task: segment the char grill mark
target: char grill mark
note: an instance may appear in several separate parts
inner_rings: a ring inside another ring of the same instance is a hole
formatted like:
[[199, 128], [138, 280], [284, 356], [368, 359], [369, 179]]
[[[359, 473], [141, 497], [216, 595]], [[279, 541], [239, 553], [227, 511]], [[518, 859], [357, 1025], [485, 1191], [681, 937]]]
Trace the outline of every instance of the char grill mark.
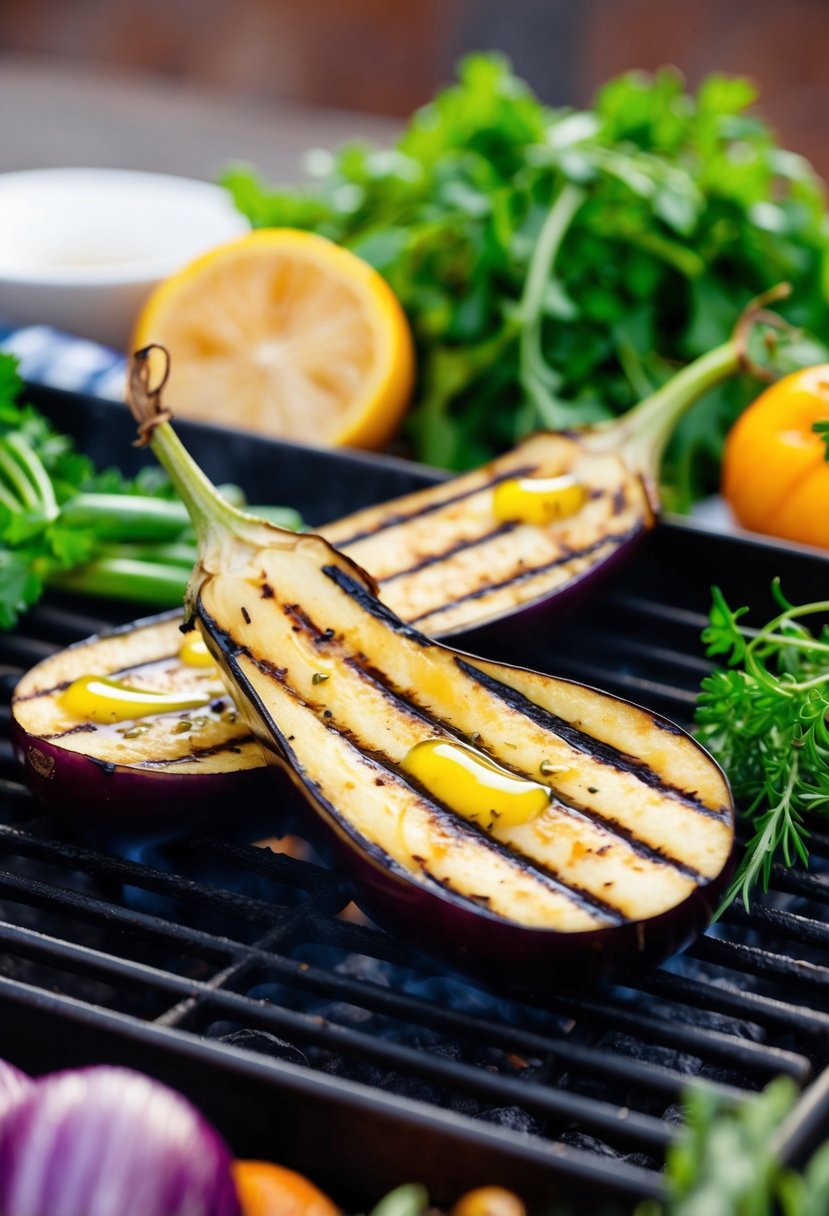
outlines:
[[[119, 678], [152, 665], [170, 662], [178, 659], [178, 652], [162, 655], [127, 666], [119, 666], [96, 674], [108, 678]], [[48, 696], [55, 695], [68, 689], [73, 680], [69, 679], [46, 688], [38, 689], [22, 695], [14, 695], [13, 704], [17, 704], [31, 701]]]
[[186, 753], [175, 757], [169, 757], [159, 760], [150, 759], [133, 762], [133, 766], [144, 769], [151, 769], [155, 767], [165, 767], [220, 755], [226, 752], [230, 754], [238, 754], [242, 747], [256, 742], [254, 735], [249, 733], [209, 746], [192, 749]]
[[607, 546], [614, 550], [633, 540], [642, 531], [642, 524], [640, 520], [636, 525], [622, 533], [616, 533], [603, 536], [579, 550], [570, 550], [551, 561], [539, 566], [528, 567], [523, 566], [508, 578], [496, 583], [488, 583], [454, 599], [451, 603], [432, 608], [411, 619], [411, 623], [415, 625], [424, 620], [435, 618], [454, 609], [458, 604], [476, 600], [493, 593], [544, 574], [550, 571], [589, 556]]
[[577, 750], [592, 757], [598, 762], [636, 777], [646, 785], [676, 799], [701, 814], [720, 820], [727, 816], [727, 810], [710, 807], [691, 794], [667, 782], [644, 762], [580, 730], [548, 710], [536, 704], [517, 690], [498, 681], [458, 655], [455, 661], [460, 669], [512, 708], [525, 716], [542, 728], [558, 736]]
[[[476, 841], [514, 867], [594, 916], [598, 922], [608, 925], [623, 925], [629, 918], [609, 902], [568, 881], [553, 868], [492, 837], [477, 825], [458, 816], [456, 812], [400, 770], [388, 755], [370, 747], [356, 737], [352, 731], [332, 718], [325, 720], [326, 729], [340, 737], [362, 762], [373, 768], [386, 784], [392, 783], [401, 789], [413, 791], [437, 818], [442, 829], [459, 839]], [[238, 663], [238, 656], [244, 654], [255, 667], [270, 679], [276, 681], [291, 698], [319, 715], [319, 707], [308, 702], [287, 680], [283, 669], [277, 669], [244, 647], [238, 647], [229, 663], [236, 678], [245, 685], [247, 694], [256, 702], [260, 713], [267, 719], [285, 754], [291, 754], [293, 765], [327, 812], [338, 822], [343, 822], [343, 816], [299, 761], [288, 739], [280, 729], [259, 695], [246, 678]], [[430, 881], [448, 890], [459, 899], [473, 898], [432, 874], [423, 860], [419, 868]], [[389, 857], [388, 862], [399, 870], [404, 867]], [[379, 849], [375, 841], [368, 841], [373, 850]], [[349, 822], [349, 831], [356, 831]]]
[[415, 642], [424, 648], [429, 648], [433, 646], [432, 640], [400, 619], [396, 614], [336, 565], [327, 565], [322, 568], [323, 573], [351, 598], [367, 613], [378, 619], [393, 631]]
[[[470, 670], [464, 661], [457, 659], [459, 666], [492, 691], [492, 686], [497, 686], [546, 717], [549, 721], [532, 720], [602, 762], [641, 778], [643, 769], [654, 779], [645, 783], [687, 804], [688, 794], [663, 781], [642, 763], [576, 729], [549, 711], [537, 706], [522, 694], [495, 681], [476, 668]], [[554, 792], [554, 803], [558, 812], [589, 822], [608, 836], [610, 840], [627, 845], [631, 850], [652, 863], [668, 866], [699, 884], [708, 881], [698, 870], [659, 847], [648, 843], [618, 821], [606, 818], [594, 809], [567, 798], [558, 791]], [[412, 697], [394, 686], [387, 676], [362, 655], [344, 657], [345, 664], [379, 692], [395, 711], [426, 724], [463, 743], [469, 743], [446, 719], [419, 706]], [[285, 614], [316, 644], [330, 640], [330, 630], [321, 630], [307, 613], [296, 605], [284, 605]], [[248, 652], [249, 656], [259, 667], [283, 681], [284, 671], [275, 672], [272, 666]], [[499, 756], [495, 762], [518, 777], [526, 776], [505, 758]], [[694, 799], [690, 801], [694, 810], [703, 808], [716, 817], [721, 817]], [[510, 707], [523, 709], [510, 701]], [[623, 766], [622, 760], [629, 761], [629, 767]], [[577, 737], [584, 745], [575, 743]]]
[[336, 544], [337, 548], [342, 549], [420, 517], [440, 511], [444, 508], [490, 490], [506, 480], [532, 476], [537, 470], [537, 465], [531, 464], [517, 467], [499, 474], [485, 482], [459, 493], [413, 509], [383, 516], [379, 519], [375, 527], [344, 537], [338, 537]]
[[[695, 881], [705, 881], [698, 871], [640, 839], [630, 830], [555, 793], [552, 804], [558, 812], [591, 824], [608, 838], [608, 843], [620, 844], [652, 863], [666, 866]], [[365, 656], [349, 655], [342, 658], [343, 663], [362, 680], [379, 692], [395, 713], [428, 725], [441, 734], [467, 743], [450, 724], [436, 714], [426, 711], [402, 692], [394, 688], [383, 674], [366, 660]], [[403, 774], [390, 756], [372, 747], [342, 723], [330, 718], [325, 723], [328, 729], [346, 739], [352, 748], [404, 786], [416, 789], [430, 806], [441, 813], [442, 826], [456, 832], [458, 825], [466, 825], [448, 805], [440, 801], [407, 774]], [[583, 906], [618, 919], [613, 923], [623, 923], [628, 919], [608, 901], [565, 880], [559, 872], [513, 847], [497, 841], [471, 823], [467, 826], [501, 854], [515, 860], [525, 872], [541, 873], [563, 890], [575, 893]], [[274, 667], [272, 663], [235, 642], [235, 654], [244, 653], [260, 672], [277, 681], [294, 698], [319, 715], [322, 706], [312, 704], [290, 685], [286, 669]], [[299, 605], [282, 605], [286, 617], [314, 644], [330, 641], [330, 631], [321, 629]], [[496, 762], [518, 777], [525, 775], [499, 757]], [[294, 754], [286, 740], [283, 746]]]
[[398, 570], [378, 580], [380, 587], [398, 579], [415, 574], [430, 567], [443, 563], [462, 552], [484, 545], [515, 530], [516, 524], [509, 521], [479, 536], [460, 541], [439, 553], [428, 556], [406, 568]]

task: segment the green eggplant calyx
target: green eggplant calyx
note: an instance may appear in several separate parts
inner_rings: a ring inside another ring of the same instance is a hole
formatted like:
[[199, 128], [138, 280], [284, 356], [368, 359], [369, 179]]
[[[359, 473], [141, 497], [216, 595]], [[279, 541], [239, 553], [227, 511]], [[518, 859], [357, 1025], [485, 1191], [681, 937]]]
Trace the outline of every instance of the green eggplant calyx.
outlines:
[[[164, 468], [187, 509], [197, 538], [198, 556], [185, 596], [186, 616], [188, 623], [192, 618], [199, 591], [206, 577], [221, 571], [233, 571], [255, 579], [255, 555], [264, 548], [294, 548], [301, 539], [297, 534], [242, 511], [228, 502], [190, 456], [170, 425], [171, 411], [162, 404], [161, 393], [168, 377], [170, 361], [168, 352], [161, 346], [151, 345], [135, 353], [131, 362], [128, 382], [127, 403], [139, 426], [137, 446], [150, 445], [154, 454]], [[153, 371], [151, 357], [159, 352], [165, 364], [159, 382], [152, 387]]]
[[783, 318], [766, 310], [766, 305], [784, 299], [791, 292], [788, 284], [781, 284], [749, 303], [740, 316], [731, 339], [701, 356], [678, 371], [669, 381], [636, 405], [621, 418], [598, 426], [585, 436], [585, 445], [593, 452], [613, 450], [622, 452], [630, 468], [640, 474], [650, 495], [654, 500], [660, 463], [666, 446], [681, 418], [705, 393], [741, 371], [760, 380], [774, 379], [773, 373], [757, 364], [749, 355], [749, 338], [753, 331], [762, 326], [773, 329], [790, 328]]

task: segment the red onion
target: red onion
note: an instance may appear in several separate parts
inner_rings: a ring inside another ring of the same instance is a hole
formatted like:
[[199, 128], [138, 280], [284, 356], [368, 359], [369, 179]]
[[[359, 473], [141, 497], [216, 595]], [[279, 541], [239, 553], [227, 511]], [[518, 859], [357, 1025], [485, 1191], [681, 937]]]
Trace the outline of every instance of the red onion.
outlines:
[[0, 1129], [0, 1211], [5, 1216], [241, 1216], [231, 1172], [231, 1157], [227, 1146], [212, 1127], [184, 1098], [157, 1082], [124, 1068], [97, 1067], [53, 1074], [36, 1083]]
[[22, 1101], [30, 1091], [34, 1089], [35, 1083], [25, 1074], [14, 1066], [0, 1059], [0, 1123], [8, 1112]]

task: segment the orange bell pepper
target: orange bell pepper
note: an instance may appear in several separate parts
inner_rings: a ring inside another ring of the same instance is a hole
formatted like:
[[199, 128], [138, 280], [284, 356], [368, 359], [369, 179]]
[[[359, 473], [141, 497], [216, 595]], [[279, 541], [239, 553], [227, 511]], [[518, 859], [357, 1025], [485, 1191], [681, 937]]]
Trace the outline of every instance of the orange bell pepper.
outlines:
[[722, 491], [739, 523], [747, 529], [802, 543], [829, 548], [829, 467], [824, 440], [811, 429], [815, 422], [829, 419], [829, 363], [794, 372], [768, 388], [743, 412], [727, 438], [724, 453]]

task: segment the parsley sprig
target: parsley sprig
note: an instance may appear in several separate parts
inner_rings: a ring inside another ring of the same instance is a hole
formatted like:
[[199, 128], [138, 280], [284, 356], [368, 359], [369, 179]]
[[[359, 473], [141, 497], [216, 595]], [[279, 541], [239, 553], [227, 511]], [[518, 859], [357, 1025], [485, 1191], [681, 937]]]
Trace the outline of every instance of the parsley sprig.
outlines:
[[[85, 594], [128, 599], [161, 608], [179, 605], [197, 554], [187, 514], [164, 476], [151, 468], [128, 480], [115, 469], [100, 470], [34, 408], [17, 403], [23, 388], [12, 357], [0, 354], [0, 631], [14, 627], [21, 614], [38, 600], [48, 585]], [[281, 508], [255, 508], [284, 527], [299, 527], [302, 522], [293, 510]], [[240, 504], [244, 500], [236, 486], [222, 488]]]
[[[726, 342], [746, 302], [782, 280], [794, 287], [784, 315], [805, 333], [774, 361], [779, 373], [825, 360], [826, 348], [805, 334], [826, 335], [829, 312], [822, 277], [827, 247], [824, 189], [806, 160], [784, 149], [754, 108], [755, 87], [747, 80], [712, 74], [692, 93], [677, 72], [629, 73], [606, 84], [589, 110], [549, 109], [498, 55], [473, 55], [461, 62], [458, 79], [415, 114], [393, 149], [351, 143], [330, 154], [316, 150], [308, 156], [309, 181], [300, 186], [270, 187], [250, 168], [236, 167], [223, 178], [252, 225], [310, 228], [352, 249], [385, 276], [407, 312], [418, 349], [419, 380], [406, 435], [415, 458], [455, 469], [476, 467], [537, 428], [574, 426], [618, 416], [665, 383], [677, 367]], [[737, 378], [711, 391], [680, 426], [663, 467], [673, 508], [718, 485], [719, 456], [725, 432], [757, 390], [748, 378]]]
[[722, 656], [727, 663], [703, 679], [696, 713], [697, 737], [723, 766], [753, 833], [723, 906], [739, 895], [748, 908], [751, 890], [759, 881], [767, 890], [773, 865], [779, 858], [789, 867], [797, 859], [808, 864], [806, 816], [829, 812], [829, 733], [826, 717], [829, 707], [829, 626], [821, 624], [813, 632], [804, 619], [829, 613], [829, 600], [794, 606], [785, 598], [776, 579], [771, 590], [782, 611], [758, 632], [740, 623], [748, 609], [731, 610], [721, 591], [715, 587], [709, 625], [703, 634], [709, 656]]

